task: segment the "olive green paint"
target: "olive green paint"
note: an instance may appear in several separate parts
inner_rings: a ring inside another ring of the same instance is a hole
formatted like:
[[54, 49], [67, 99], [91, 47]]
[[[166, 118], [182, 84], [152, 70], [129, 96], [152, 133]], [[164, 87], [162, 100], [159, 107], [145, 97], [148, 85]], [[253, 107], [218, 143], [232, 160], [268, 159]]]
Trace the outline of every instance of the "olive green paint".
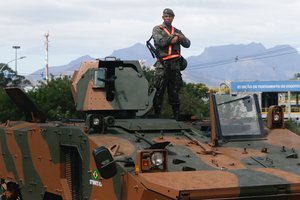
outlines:
[[42, 126], [43, 131], [42, 136], [48, 144], [50, 153], [52, 158], [52, 162], [58, 164], [62, 161], [60, 157], [61, 155], [61, 148], [69, 146], [74, 147], [78, 150], [79, 155], [82, 162], [82, 189], [83, 199], [89, 198], [92, 188], [92, 187], [89, 183], [90, 178], [89, 170], [91, 170], [89, 165], [90, 159], [90, 155], [88, 138], [86, 134], [82, 132], [81, 127], [72, 126], [68, 126], [52, 127]]
[[[0, 156], [2, 156], [4, 161], [5, 166], [8, 172], [12, 172], [14, 175], [17, 182], [19, 179], [18, 175], [17, 177], [17, 172], [12, 156], [9, 151], [6, 140], [6, 132], [5, 134], [4, 129], [0, 129], [0, 136], [1, 148], [2, 154]], [[4, 179], [7, 177], [0, 177]]]
[[41, 179], [36, 171], [32, 160], [35, 159], [31, 157], [30, 146], [29, 148], [28, 138], [27, 136], [28, 132], [26, 131], [17, 130], [16, 133], [16, 141], [22, 151], [23, 157], [23, 164], [24, 174], [25, 184], [22, 188], [22, 194], [24, 199], [43, 199], [43, 195], [45, 191], [44, 189], [44, 185], [41, 180]]

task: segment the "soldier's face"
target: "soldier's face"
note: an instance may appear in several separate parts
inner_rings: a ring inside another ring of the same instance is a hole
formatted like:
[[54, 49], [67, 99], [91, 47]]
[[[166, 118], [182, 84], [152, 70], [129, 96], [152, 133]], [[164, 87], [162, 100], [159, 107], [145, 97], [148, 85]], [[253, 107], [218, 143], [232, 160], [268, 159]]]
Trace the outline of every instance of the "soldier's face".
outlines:
[[171, 25], [174, 18], [174, 16], [166, 14], [162, 16], [163, 19], [165, 24], [167, 25]]

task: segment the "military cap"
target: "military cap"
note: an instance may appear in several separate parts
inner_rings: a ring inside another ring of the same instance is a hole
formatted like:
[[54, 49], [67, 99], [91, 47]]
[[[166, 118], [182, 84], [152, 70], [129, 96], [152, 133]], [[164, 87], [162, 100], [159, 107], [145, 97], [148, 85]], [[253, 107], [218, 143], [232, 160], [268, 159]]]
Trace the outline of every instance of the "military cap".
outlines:
[[168, 8], [165, 8], [163, 11], [163, 15], [169, 15], [174, 17], [175, 15], [172, 9]]

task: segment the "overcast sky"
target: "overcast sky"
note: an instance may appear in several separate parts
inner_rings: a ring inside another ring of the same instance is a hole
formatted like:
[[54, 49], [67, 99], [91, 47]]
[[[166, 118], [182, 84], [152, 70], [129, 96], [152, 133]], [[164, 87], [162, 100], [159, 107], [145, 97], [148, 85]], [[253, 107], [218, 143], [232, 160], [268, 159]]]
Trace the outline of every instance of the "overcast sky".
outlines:
[[[7, 63], [15, 58], [15, 51], [12, 46], [17, 45], [22, 47], [18, 50], [18, 56], [26, 56], [26, 58], [18, 61], [18, 70], [20, 74], [26, 75], [44, 67], [44, 33], [49, 31], [49, 66], [56, 66], [66, 64], [80, 56], [87, 55], [97, 58], [104, 57], [111, 54], [113, 50], [129, 47], [138, 42], [144, 44], [151, 34], [153, 26], [161, 23], [162, 10], [167, 7], [171, 7], [176, 14], [173, 25], [182, 31], [192, 42], [191, 48], [182, 50], [185, 56], [198, 55], [202, 53], [205, 47], [232, 44], [248, 44], [252, 42], [262, 43], [266, 47], [271, 47], [281, 44], [288, 44], [296, 48], [300, 48], [300, 0], [168, 0], [43, 0], [11, 0], [7, 1], [1, 0], [0, 5], [0, 63]], [[10, 62], [10, 67], [14, 69], [16, 63]]]

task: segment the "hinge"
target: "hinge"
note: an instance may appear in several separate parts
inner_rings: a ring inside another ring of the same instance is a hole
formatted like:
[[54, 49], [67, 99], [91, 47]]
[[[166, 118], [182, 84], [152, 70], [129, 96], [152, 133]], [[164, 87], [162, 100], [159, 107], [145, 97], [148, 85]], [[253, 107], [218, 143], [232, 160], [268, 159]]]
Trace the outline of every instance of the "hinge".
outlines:
[[190, 200], [190, 193], [188, 192], [180, 192], [179, 199], [180, 200]]

